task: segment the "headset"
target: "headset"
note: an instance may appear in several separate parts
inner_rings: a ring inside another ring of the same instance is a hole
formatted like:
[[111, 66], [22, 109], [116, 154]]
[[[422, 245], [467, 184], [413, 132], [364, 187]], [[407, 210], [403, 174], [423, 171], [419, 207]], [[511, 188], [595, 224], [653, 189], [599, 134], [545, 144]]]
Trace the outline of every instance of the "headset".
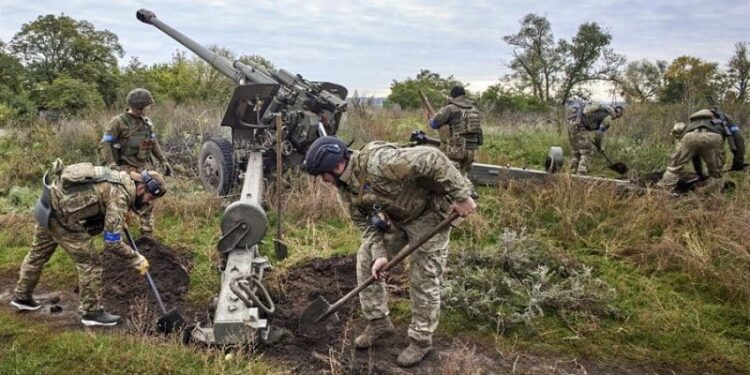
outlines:
[[165, 193], [162, 185], [148, 173], [145, 169], [141, 174], [141, 176], [148, 192], [156, 197], [162, 197]]

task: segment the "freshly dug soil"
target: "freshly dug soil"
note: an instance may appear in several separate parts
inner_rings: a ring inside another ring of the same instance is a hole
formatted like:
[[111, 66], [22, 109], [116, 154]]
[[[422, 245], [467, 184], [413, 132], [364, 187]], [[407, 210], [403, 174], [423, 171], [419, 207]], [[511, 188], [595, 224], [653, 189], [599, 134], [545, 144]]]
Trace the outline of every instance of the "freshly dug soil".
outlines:
[[[136, 317], [141, 317], [145, 314], [159, 316], [161, 312], [155, 299], [144, 277], [138, 274], [127, 261], [109, 252], [105, 252], [103, 257], [104, 267], [103, 278], [105, 305], [107, 309], [128, 319]], [[189, 284], [189, 271], [192, 266], [191, 262], [187, 255], [189, 251], [180, 251], [164, 245], [156, 241], [145, 239], [137, 239], [136, 244], [140, 253], [148, 259], [150, 266], [149, 271], [160, 293], [162, 299], [167, 309], [175, 308], [193, 310], [184, 303], [184, 297], [188, 290]], [[183, 318], [189, 318], [183, 311]]]

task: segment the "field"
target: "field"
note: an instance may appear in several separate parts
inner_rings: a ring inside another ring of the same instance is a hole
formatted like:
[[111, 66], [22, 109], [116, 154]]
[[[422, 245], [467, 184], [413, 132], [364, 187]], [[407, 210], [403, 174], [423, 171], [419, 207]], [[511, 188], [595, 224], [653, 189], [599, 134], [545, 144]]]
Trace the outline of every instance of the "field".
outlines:
[[[274, 323], [281, 330], [277, 342], [246, 348], [211, 348], [181, 344], [179, 337], [161, 337], [148, 330], [155, 311], [144, 285], [128, 288], [142, 280], [124, 273], [117, 257], [107, 257], [107, 304], [127, 318], [127, 323], [111, 331], [82, 329], [76, 319], [76, 268], [64, 252], [59, 250], [45, 268], [37, 295], [47, 301], [59, 297], [63, 312], [16, 313], [8, 304], [21, 262], [31, 244], [34, 223], [29, 211], [39, 193], [41, 176], [56, 156], [68, 163], [95, 160], [102, 128], [114, 111], [50, 123], [10, 124], [0, 130], [0, 298], [0, 374], [77, 374], [98, 371], [110, 374], [246, 374], [347, 374], [392, 373], [445, 374], [745, 374], [750, 373], [750, 190], [745, 171], [725, 174], [738, 187], [728, 194], [701, 190], [676, 198], [652, 189], [626, 194], [607, 184], [585, 184], [563, 174], [539, 185], [514, 180], [495, 187], [480, 187], [479, 212], [454, 230], [436, 348], [423, 365], [405, 373], [391, 363], [405, 343], [410, 310], [402, 268], [390, 281], [392, 312], [398, 333], [372, 351], [356, 352], [351, 345], [353, 334], [364, 325], [355, 300], [342, 311], [342, 320], [325, 340], [307, 341], [295, 334], [296, 316], [318, 287], [329, 300], [344, 294], [355, 283], [352, 257], [358, 246], [358, 234], [339, 207], [333, 190], [307, 177], [290, 174], [283, 193], [285, 237], [292, 256], [275, 264], [267, 280], [280, 310]], [[224, 109], [199, 105], [164, 105], [155, 107], [152, 117], [178, 176], [168, 179], [170, 192], [158, 206], [157, 242], [143, 245], [158, 258], [171, 259], [154, 276], [170, 280], [168, 303], [179, 307], [193, 322], [205, 319], [219, 287], [217, 244], [221, 212], [234, 197], [217, 198], [201, 191], [193, 166], [203, 136], [226, 134], [217, 125]], [[629, 179], [642, 181], [665, 167], [674, 146], [669, 134], [673, 122], [684, 119], [694, 108], [664, 105], [632, 106], [607, 136], [604, 146], [612, 158], [630, 165]], [[561, 145], [569, 156], [563, 111], [543, 114], [508, 113], [486, 116], [486, 142], [478, 157], [479, 162], [541, 169], [550, 146]], [[355, 105], [349, 110], [340, 137], [357, 145], [377, 139], [403, 142], [412, 130], [426, 128], [419, 113]], [[723, 108], [741, 124], [750, 124], [750, 109], [746, 106]], [[591, 174], [616, 177], [598, 157]], [[260, 250], [273, 258], [272, 240], [268, 234]], [[266, 202], [275, 202], [275, 186], [268, 186]], [[277, 221], [273, 208], [267, 207], [271, 226]]]

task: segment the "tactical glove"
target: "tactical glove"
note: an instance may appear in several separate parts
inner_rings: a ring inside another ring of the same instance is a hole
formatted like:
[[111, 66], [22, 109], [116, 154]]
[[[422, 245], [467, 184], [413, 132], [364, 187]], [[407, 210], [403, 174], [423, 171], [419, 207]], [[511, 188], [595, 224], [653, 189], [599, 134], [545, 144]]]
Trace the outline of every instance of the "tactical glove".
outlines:
[[148, 270], [150, 266], [148, 260], [142, 255], [138, 253], [136, 253], [136, 258], [134, 258], [131, 262], [131, 266], [141, 275], [145, 275]]
[[164, 171], [164, 176], [172, 176], [173, 172], [173, 170], [171, 166], [168, 162], [165, 162], [163, 165], [165, 172]]

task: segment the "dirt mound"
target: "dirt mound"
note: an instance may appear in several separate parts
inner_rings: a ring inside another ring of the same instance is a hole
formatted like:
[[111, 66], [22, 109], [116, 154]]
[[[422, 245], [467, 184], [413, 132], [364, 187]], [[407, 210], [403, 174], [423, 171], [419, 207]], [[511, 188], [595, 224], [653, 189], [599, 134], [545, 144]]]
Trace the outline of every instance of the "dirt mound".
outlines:
[[[150, 311], [159, 314], [158, 305], [149, 288], [145, 278], [134, 271], [128, 262], [109, 252], [105, 252], [103, 258], [104, 267], [103, 278], [105, 305], [107, 309], [127, 317], [137, 316], [143, 313], [143, 305], [136, 302], [144, 302]], [[189, 270], [192, 263], [187, 256], [188, 252], [174, 249], [152, 240], [144, 239], [138, 239], [136, 244], [140, 253], [148, 259], [150, 266], [149, 271], [156, 285], [167, 308], [178, 307], [185, 307], [184, 298], [189, 286]]]

